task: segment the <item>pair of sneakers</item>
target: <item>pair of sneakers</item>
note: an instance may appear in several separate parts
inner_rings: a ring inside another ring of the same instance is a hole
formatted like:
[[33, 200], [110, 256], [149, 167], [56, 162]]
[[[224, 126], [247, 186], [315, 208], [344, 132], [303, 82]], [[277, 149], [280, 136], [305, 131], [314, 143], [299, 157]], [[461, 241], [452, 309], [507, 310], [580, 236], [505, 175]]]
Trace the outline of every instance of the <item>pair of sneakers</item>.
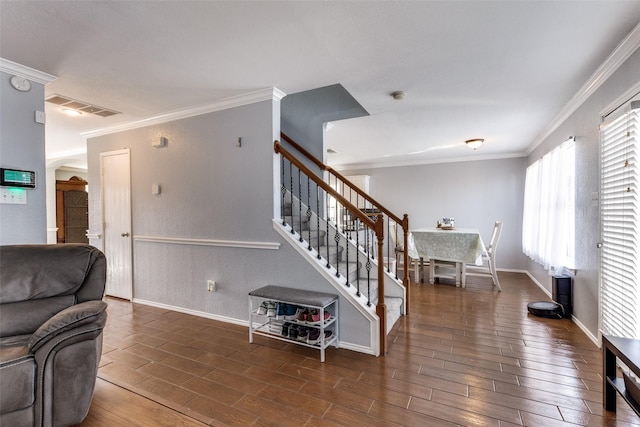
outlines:
[[[306, 309], [298, 309], [298, 313], [297, 318], [298, 322], [302, 322], [314, 325], [318, 325], [321, 323], [321, 319], [320, 310], [316, 309], [310, 310]], [[327, 322], [330, 318], [330, 314], [328, 311], [324, 311], [324, 322]]]
[[262, 316], [275, 317], [279, 319], [291, 320], [296, 318], [298, 307], [295, 305], [283, 303], [279, 303], [272, 301], [263, 301], [257, 310], [257, 314]]
[[276, 303], [271, 301], [263, 301], [259, 307], [257, 311], [257, 314], [262, 316], [275, 317], [276, 315]]
[[282, 336], [302, 342], [307, 342], [311, 328], [295, 324], [296, 323], [284, 322], [282, 329]]
[[[282, 336], [286, 337], [290, 339], [308, 343], [312, 345], [316, 345], [320, 343], [320, 330], [316, 328], [308, 327], [288, 322], [285, 322], [282, 327]], [[325, 338], [325, 342], [333, 336], [333, 332], [329, 330], [324, 331]]]
[[[321, 343], [321, 331], [318, 329], [313, 328], [309, 331], [309, 335], [307, 341], [308, 344], [317, 345]], [[333, 336], [333, 332], [329, 330], [325, 330], [324, 335], [325, 343]]]

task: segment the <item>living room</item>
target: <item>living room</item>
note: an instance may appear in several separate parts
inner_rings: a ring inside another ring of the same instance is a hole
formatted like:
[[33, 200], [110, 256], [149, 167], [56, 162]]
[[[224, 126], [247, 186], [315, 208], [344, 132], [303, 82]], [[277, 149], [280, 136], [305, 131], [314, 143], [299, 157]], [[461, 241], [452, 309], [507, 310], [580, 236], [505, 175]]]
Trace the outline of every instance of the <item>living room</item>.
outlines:
[[[203, 114], [128, 129], [118, 128], [89, 135], [87, 145], [91, 243], [100, 248], [102, 229], [100, 162], [101, 153], [129, 149], [131, 154], [133, 255], [133, 297], [143, 303], [188, 311], [231, 323], [246, 321], [246, 294], [253, 289], [269, 283], [326, 290], [330, 287], [306, 264], [294, 261], [298, 255], [273, 232], [272, 220], [278, 216], [278, 191], [274, 184], [274, 164], [273, 141], [280, 138], [280, 111], [286, 100], [273, 89], [245, 92], [251, 101], [233, 106], [234, 97]], [[616, 44], [599, 67], [591, 70], [580, 90], [557, 115], [525, 155], [443, 161], [429, 164], [380, 165], [352, 164], [341, 169], [344, 175], [370, 175], [371, 195], [400, 212], [409, 214], [412, 229], [430, 226], [444, 216], [454, 216], [458, 224], [479, 228], [487, 242], [492, 222], [500, 218], [505, 224], [498, 267], [501, 271], [526, 274], [549, 295], [551, 291], [551, 277], [544, 268], [521, 253], [523, 199], [526, 167], [571, 136], [576, 137], [576, 233], [577, 239], [575, 271], [574, 321], [593, 343], [599, 343], [599, 221], [599, 208], [592, 198], [599, 188], [599, 129], [603, 114], [637, 94], [639, 61], [637, 26], [623, 44]], [[3, 222], [0, 229], [0, 244], [47, 242], [46, 191], [47, 161], [42, 124], [30, 122], [23, 127], [22, 113], [32, 119], [33, 111], [43, 111], [47, 88], [36, 82], [26, 97], [9, 86], [9, 77], [17, 72], [2, 68], [2, 165], [34, 170], [39, 180], [37, 188], [28, 192], [28, 205], [20, 207], [0, 205]], [[354, 348], [369, 348], [368, 338], [357, 328], [343, 339]], [[156, 148], [149, 143], [160, 133], [167, 139], [166, 147]], [[211, 279], [217, 282], [218, 291], [210, 295], [204, 285]], [[358, 323], [355, 313], [346, 312], [344, 318]], [[161, 189], [158, 195], [151, 191], [155, 184]], [[232, 247], [231, 242], [241, 242], [244, 247]], [[313, 147], [322, 154], [326, 147]]]

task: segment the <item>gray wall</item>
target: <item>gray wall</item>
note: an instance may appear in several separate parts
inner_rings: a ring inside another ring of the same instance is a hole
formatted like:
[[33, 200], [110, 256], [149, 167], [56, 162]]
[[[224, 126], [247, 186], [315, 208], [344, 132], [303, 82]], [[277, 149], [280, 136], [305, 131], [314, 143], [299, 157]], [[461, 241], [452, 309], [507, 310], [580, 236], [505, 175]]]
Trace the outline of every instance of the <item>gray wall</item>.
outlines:
[[[595, 245], [600, 239], [599, 206], [592, 206], [591, 198], [592, 192], [599, 192], [599, 128], [602, 110], [615, 101], [640, 80], [640, 51], [636, 51], [594, 94], [531, 153], [527, 159], [529, 165], [572, 135], [576, 137], [576, 261], [577, 272], [573, 289], [574, 315], [578, 320], [594, 337], [598, 338], [599, 318], [599, 252]], [[547, 290], [551, 291], [551, 278], [540, 265], [528, 260], [527, 269]]]
[[394, 167], [365, 169], [342, 171], [343, 175], [370, 175], [370, 195], [400, 216], [406, 213], [409, 217], [410, 229], [415, 229], [436, 226], [436, 221], [444, 217], [453, 217], [457, 227], [478, 228], [485, 242], [489, 241], [494, 222], [498, 220], [503, 221], [503, 230], [496, 256], [498, 269], [525, 270], [527, 262], [521, 250], [522, 218], [525, 161], [524, 157], [508, 159]]
[[[281, 130], [319, 160], [325, 162], [326, 155], [324, 145], [324, 123], [333, 121], [366, 116], [370, 114], [363, 108], [343, 86], [339, 84], [333, 85], [287, 95], [282, 101], [282, 109]], [[318, 169], [310, 163], [305, 161], [314, 170]]]
[[[268, 284], [329, 292], [335, 291], [273, 228], [274, 193], [279, 194], [279, 186], [274, 184], [274, 164], [273, 141], [279, 137], [280, 102], [265, 101], [254, 104], [156, 125], [93, 138], [88, 141], [90, 233], [101, 233], [100, 153], [127, 148], [131, 151], [132, 210], [132, 230], [134, 238], [134, 299], [142, 300], [207, 313], [231, 320], [248, 321], [248, 292]], [[368, 324], [349, 304], [340, 304], [341, 324], [354, 326], [342, 329], [341, 340], [366, 347], [370, 346]], [[281, 244], [278, 250], [141, 241], [145, 236], [163, 238], [216, 240], [232, 242], [260, 242]], [[151, 140], [160, 133], [168, 138], [168, 146], [160, 149], [151, 147]], [[207, 278], [217, 281], [218, 291], [212, 294], [206, 291]], [[160, 184], [160, 195], [151, 195], [151, 184]], [[237, 138], [242, 137], [242, 147], [236, 147]], [[95, 239], [91, 242], [100, 248], [101, 242]]]
[[44, 84], [31, 82], [31, 90], [27, 92], [19, 92], [12, 87], [9, 82], [11, 75], [0, 71], [0, 167], [12, 168], [36, 171], [37, 189], [27, 191], [27, 204], [23, 205], [0, 204], [0, 244], [46, 243], [46, 217], [45, 130], [44, 125], [35, 122], [35, 111], [44, 111]]

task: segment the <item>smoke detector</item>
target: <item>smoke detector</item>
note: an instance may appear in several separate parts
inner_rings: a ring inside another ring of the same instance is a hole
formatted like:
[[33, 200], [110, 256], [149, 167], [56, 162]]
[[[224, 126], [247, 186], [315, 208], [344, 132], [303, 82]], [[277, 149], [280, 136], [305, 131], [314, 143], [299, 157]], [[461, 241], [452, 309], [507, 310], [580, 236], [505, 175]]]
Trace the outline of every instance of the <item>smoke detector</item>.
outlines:
[[396, 100], [401, 100], [405, 98], [406, 94], [406, 92], [404, 91], [396, 91], [391, 93], [391, 97]]

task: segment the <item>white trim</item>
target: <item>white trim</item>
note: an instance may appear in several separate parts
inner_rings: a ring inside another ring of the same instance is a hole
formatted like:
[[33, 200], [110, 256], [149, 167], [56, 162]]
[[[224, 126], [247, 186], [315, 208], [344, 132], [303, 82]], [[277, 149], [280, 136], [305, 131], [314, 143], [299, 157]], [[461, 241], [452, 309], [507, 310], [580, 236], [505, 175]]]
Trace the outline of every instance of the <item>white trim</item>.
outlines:
[[525, 271], [526, 273], [533, 282], [550, 298], [552, 298], [552, 293], [543, 286], [529, 271]]
[[174, 311], [199, 317], [207, 318], [213, 320], [244, 326], [248, 328], [249, 324], [248, 320], [243, 320], [230, 317], [217, 315], [210, 313], [197, 310], [189, 309], [171, 305], [135, 298], [131, 302], [154, 307]]
[[47, 84], [57, 79], [59, 77], [46, 73], [42, 72], [26, 66], [1, 58], [0, 59], [0, 71], [19, 76], [40, 84]]
[[380, 162], [360, 163], [353, 163], [335, 164], [328, 161], [328, 165], [339, 171], [357, 170], [361, 169], [394, 167], [415, 166], [434, 164], [453, 163], [473, 161], [500, 160], [500, 159], [521, 158], [526, 157], [528, 153], [520, 153], [502, 154], [477, 156], [473, 155], [469, 155], [462, 157], [451, 157], [439, 159], [420, 159], [392, 162], [378, 163]]
[[585, 334], [599, 349], [601, 347], [601, 343], [599, 339], [592, 334], [585, 326], [582, 322], [581, 322], [574, 316], [572, 316], [572, 320]]
[[133, 237], [135, 242], [142, 242], [161, 243], [185, 245], [205, 246], [226, 247], [258, 249], [276, 250], [280, 248], [280, 243], [276, 242], [260, 242], [242, 241], [206, 239], [179, 238], [156, 236], [141, 236], [137, 235]]
[[279, 101], [287, 94], [276, 88], [268, 88], [236, 96], [226, 98], [207, 104], [161, 114], [156, 116], [136, 121], [116, 125], [109, 127], [80, 133], [81, 136], [88, 138], [100, 136], [114, 133], [168, 122], [232, 108], [251, 104], [264, 101]]
[[622, 41], [596, 70], [547, 127], [532, 143], [527, 150], [527, 156], [534, 150], [554, 131], [563, 123], [616, 71], [640, 46], [640, 22], [634, 28]]
[[380, 355], [376, 355], [373, 351], [372, 348], [363, 346], [357, 344], [347, 343], [341, 340], [339, 343], [339, 348], [344, 349], [361, 353], [367, 354], [378, 357]]
[[[249, 328], [249, 321], [230, 317], [217, 315], [210, 313], [166, 304], [135, 298], [131, 301], [135, 303], [173, 311], [195, 316], [237, 325]], [[348, 350], [354, 351], [376, 356], [371, 348], [351, 343], [347, 343], [341, 340], [338, 347]]]
[[88, 239], [101, 239], [102, 235], [101, 233], [91, 233], [87, 232], [86, 235]]
[[600, 112], [600, 117], [605, 118], [623, 105], [630, 100], [636, 95], [640, 92], [640, 81], [639, 81], [612, 102]]

